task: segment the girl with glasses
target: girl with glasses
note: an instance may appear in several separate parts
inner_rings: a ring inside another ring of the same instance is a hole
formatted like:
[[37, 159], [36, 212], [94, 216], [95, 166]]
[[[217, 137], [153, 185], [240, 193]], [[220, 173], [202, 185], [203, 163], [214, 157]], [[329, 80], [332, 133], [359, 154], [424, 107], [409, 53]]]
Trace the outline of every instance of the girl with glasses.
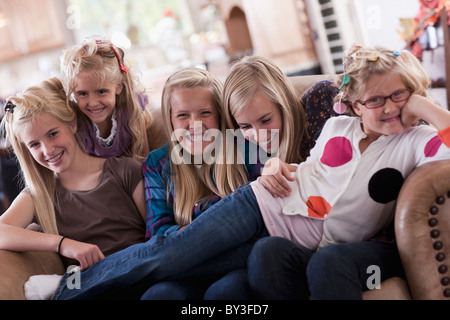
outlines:
[[[317, 221], [322, 221], [316, 242], [321, 250], [278, 238], [267, 238], [256, 244], [249, 260], [249, 266], [270, 266], [256, 268], [252, 278], [252, 288], [263, 298], [305, 299], [310, 295], [314, 299], [361, 299], [363, 291], [368, 290], [367, 279], [373, 273], [367, 273], [368, 267], [374, 265], [381, 268], [381, 281], [393, 276], [404, 276], [393, 235], [382, 231], [391, 226], [395, 209], [395, 202], [403, 182], [414, 168], [428, 162], [450, 157], [448, 146], [450, 113], [436, 104], [428, 95], [429, 80], [419, 61], [408, 51], [393, 51], [386, 48], [373, 48], [353, 46], [344, 59], [344, 72], [340, 85], [340, 92], [336, 98], [335, 110], [349, 115], [337, 117], [328, 121], [308, 162], [314, 159], [321, 164], [318, 176], [296, 174], [296, 183], [289, 185], [280, 178], [283, 183], [276, 192], [303, 193], [309, 183], [316, 185], [320, 199], [309, 193], [310, 204], [306, 203], [309, 216], [315, 216]], [[294, 214], [299, 198], [290, 196], [285, 203], [284, 209], [291, 207]], [[424, 120], [435, 126], [417, 125], [420, 120]], [[274, 224], [281, 226], [280, 219], [273, 218]]]

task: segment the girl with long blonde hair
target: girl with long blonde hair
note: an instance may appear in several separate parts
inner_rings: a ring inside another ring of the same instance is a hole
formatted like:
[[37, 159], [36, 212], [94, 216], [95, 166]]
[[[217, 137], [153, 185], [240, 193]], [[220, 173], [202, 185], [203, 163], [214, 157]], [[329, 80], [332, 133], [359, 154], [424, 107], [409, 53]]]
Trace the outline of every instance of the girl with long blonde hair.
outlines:
[[[254, 141], [266, 151], [289, 163], [298, 163], [305, 160], [309, 149], [305, 144], [308, 138], [305, 112], [300, 99], [291, 83], [281, 69], [270, 60], [261, 56], [246, 56], [233, 64], [224, 84], [224, 107], [228, 125], [242, 130], [245, 137]], [[278, 135], [278, 146], [273, 145], [274, 136]], [[270, 149], [266, 149], [268, 144], [272, 144]]]
[[[106, 256], [134, 244], [144, 242], [146, 207], [145, 209], [144, 187], [140, 163], [132, 157], [104, 159], [87, 155], [77, 133], [77, 116], [73, 108], [69, 108], [66, 103], [66, 93], [59, 79], [53, 78], [27, 89], [16, 96], [8, 98], [4, 110], [2, 127], [18, 159], [25, 184], [25, 188], [0, 218], [0, 249], [19, 251], [49, 251], [58, 252], [66, 264], [78, 264], [83, 271]], [[35, 220], [45, 232], [37, 232], [26, 228]]]
[[[262, 167], [256, 163], [246, 165], [242, 162], [245, 156], [241, 154], [233, 140], [227, 144], [227, 126], [222, 107], [223, 85], [218, 78], [208, 71], [196, 68], [185, 68], [172, 74], [166, 82], [162, 95], [162, 115], [166, 130], [172, 141], [161, 148], [150, 153], [143, 165], [148, 214], [146, 239], [149, 239], [156, 235], [167, 235], [182, 230], [207, 209], [240, 186], [257, 178]], [[162, 287], [170, 293], [169, 297], [176, 297], [173, 283], [161, 283], [148, 290], [150, 299], [161, 294]], [[190, 289], [205, 285], [198, 283], [184, 283]], [[230, 153], [235, 154], [234, 159], [229, 157]]]

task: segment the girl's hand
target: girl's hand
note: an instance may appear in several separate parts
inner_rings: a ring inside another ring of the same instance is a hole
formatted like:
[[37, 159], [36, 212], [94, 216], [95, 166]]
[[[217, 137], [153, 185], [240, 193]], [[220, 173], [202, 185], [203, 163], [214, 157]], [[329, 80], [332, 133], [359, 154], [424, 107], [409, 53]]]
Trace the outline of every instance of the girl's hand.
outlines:
[[283, 161], [278, 158], [270, 158], [266, 163], [263, 170], [262, 175], [260, 179], [261, 184], [275, 197], [279, 197], [283, 198], [289, 196], [292, 190], [289, 185], [287, 181], [295, 181], [295, 177], [290, 174], [296, 171], [296, 167], [287, 163]]
[[424, 119], [422, 115], [423, 112], [426, 111], [426, 107], [430, 104], [430, 100], [424, 97], [417, 94], [412, 94], [402, 109], [401, 120], [405, 128], [412, 126], [416, 126], [419, 120]]
[[409, 99], [403, 107], [402, 111], [401, 120], [405, 127], [416, 124], [419, 119], [422, 119], [432, 125], [438, 130], [442, 130], [448, 128], [450, 125], [450, 113], [447, 109], [440, 106], [436, 104], [431, 100], [422, 96], [413, 93]]
[[61, 244], [60, 250], [60, 254], [68, 258], [77, 260], [80, 264], [80, 270], [82, 271], [87, 269], [94, 264], [105, 258], [98, 246], [90, 244], [77, 241], [71, 239], [65, 238]]

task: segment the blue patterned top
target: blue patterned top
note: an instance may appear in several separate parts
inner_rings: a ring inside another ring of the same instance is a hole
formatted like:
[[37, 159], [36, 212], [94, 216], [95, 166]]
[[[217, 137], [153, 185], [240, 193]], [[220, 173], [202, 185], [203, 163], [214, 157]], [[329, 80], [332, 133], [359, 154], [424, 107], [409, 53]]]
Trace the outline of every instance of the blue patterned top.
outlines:
[[[142, 169], [144, 177], [145, 189], [145, 194], [147, 206], [146, 237], [146, 241], [156, 234], [168, 234], [178, 230], [181, 226], [175, 222], [174, 210], [174, 204], [175, 192], [172, 188], [167, 196], [167, 191], [169, 187], [172, 173], [171, 171], [169, 153], [169, 143], [162, 147], [151, 152], [144, 161]], [[246, 158], [245, 165], [247, 173], [247, 177], [250, 182], [260, 176], [263, 166], [258, 159], [252, 161], [249, 153], [259, 149], [249, 147], [251, 143], [247, 141], [245, 142]], [[212, 197], [199, 203], [193, 204], [192, 215], [193, 220], [211, 206], [218, 202], [221, 198], [214, 194]]]

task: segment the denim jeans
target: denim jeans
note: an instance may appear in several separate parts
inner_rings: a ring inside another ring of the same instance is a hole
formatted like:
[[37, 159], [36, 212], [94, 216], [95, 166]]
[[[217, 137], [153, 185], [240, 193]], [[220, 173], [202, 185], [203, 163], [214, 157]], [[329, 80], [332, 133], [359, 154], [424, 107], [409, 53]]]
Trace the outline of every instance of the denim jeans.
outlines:
[[206, 291], [204, 296], [204, 300], [248, 300], [252, 299], [252, 295], [248, 281], [248, 276], [247, 269], [241, 269], [230, 272], [220, 279], [212, 284]]
[[376, 290], [375, 283], [380, 283], [387, 278], [395, 276], [404, 277], [404, 274], [396, 244], [376, 241], [359, 242], [331, 245], [323, 248], [313, 255], [307, 267], [307, 276], [312, 299], [321, 300], [361, 300], [363, 291], [370, 289]]
[[174, 280], [162, 281], [157, 283], [153, 285], [141, 296], [140, 300], [202, 300], [205, 292], [211, 282], [204, 280], [200, 281], [187, 279], [185, 280]]
[[66, 285], [71, 274], [65, 274], [53, 299], [87, 299], [100, 298], [116, 294], [141, 281], [150, 287], [154, 283], [170, 279], [178, 279], [188, 276], [201, 278], [219, 274], [223, 275], [233, 270], [245, 268], [250, 247], [249, 243], [252, 239], [267, 236], [267, 232], [254, 194], [250, 183], [239, 188], [206, 211], [183, 230], [166, 236], [159, 235], [152, 238], [147, 243], [137, 244], [109, 256], [82, 272], [80, 276], [81, 289], [71, 289]]
[[[377, 241], [368, 241], [330, 245], [314, 252], [283, 238], [267, 237], [256, 242], [250, 255], [248, 263], [250, 288], [257, 298], [275, 300], [279, 299], [286, 300], [297, 300], [308, 299], [309, 295], [315, 300], [355, 300], [362, 299], [362, 292], [368, 289], [367, 285], [368, 279], [370, 286], [374, 285], [376, 280], [380, 282], [392, 276], [404, 277], [403, 271], [396, 245]], [[375, 266], [379, 268], [379, 279], [377, 279], [378, 274], [369, 266]]]
[[154, 284], [141, 296], [140, 300], [229, 300], [248, 300], [251, 298], [246, 269], [240, 269], [228, 273], [220, 279], [188, 279], [164, 281]]
[[314, 252], [291, 241], [283, 238], [275, 237], [266, 237], [256, 242], [252, 250], [248, 260], [248, 268], [249, 272], [248, 276], [251, 290], [256, 299], [270, 300], [301, 300], [308, 299], [309, 293], [306, 276], [306, 270], [309, 260]]

